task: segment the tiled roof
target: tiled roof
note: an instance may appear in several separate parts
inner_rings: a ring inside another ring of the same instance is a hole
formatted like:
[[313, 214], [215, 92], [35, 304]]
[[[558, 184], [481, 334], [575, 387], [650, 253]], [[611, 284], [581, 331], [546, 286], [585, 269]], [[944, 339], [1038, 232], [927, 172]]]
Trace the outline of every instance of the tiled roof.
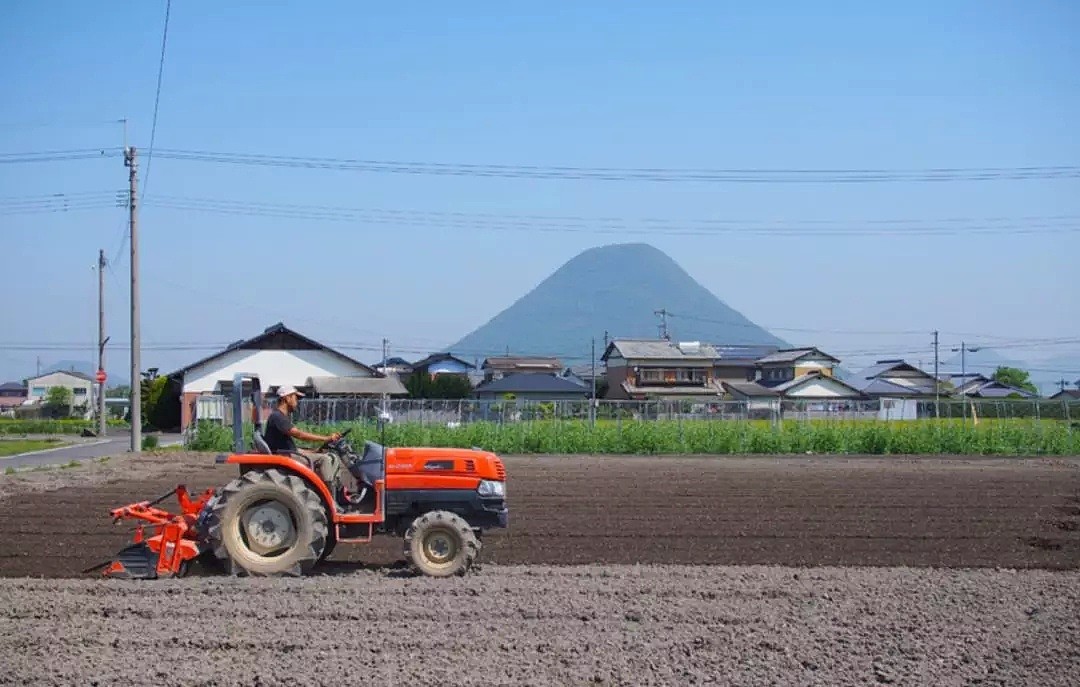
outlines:
[[785, 363], [794, 362], [809, 355], [815, 354], [826, 357], [834, 361], [839, 362], [837, 359], [824, 353], [815, 347], [806, 347], [808, 348], [785, 349], [780, 350], [760, 358], [757, 362], [764, 363]]
[[554, 357], [534, 357], [501, 356], [486, 358], [481, 367], [485, 369], [495, 369], [504, 370], [530, 368], [534, 369], [559, 371], [563, 368], [561, 361]]
[[755, 397], [778, 397], [780, 394], [774, 390], [763, 386], [755, 382], [732, 382], [724, 381], [722, 383], [727, 390], [737, 395], [754, 398]]
[[722, 388], [715, 383], [704, 386], [639, 386], [624, 380], [621, 385], [626, 392], [632, 394], [643, 394], [657, 396], [716, 396], [722, 392]]
[[674, 359], [711, 360], [718, 357], [718, 351], [710, 344], [689, 344], [685, 342], [681, 344], [664, 340], [651, 340], [623, 339], [613, 341], [611, 345], [617, 350], [622, 357], [629, 359]]
[[540, 373], [515, 373], [491, 382], [481, 384], [476, 388], [476, 392], [501, 393], [549, 393], [586, 394], [586, 387], [564, 377]]
[[469, 362], [450, 353], [437, 353], [411, 364], [414, 370], [424, 368], [439, 362], [451, 360], [461, 363], [467, 368], [472, 369], [476, 367], [474, 364]]
[[377, 377], [327, 376], [309, 378], [308, 383], [314, 389], [316, 394], [325, 395], [379, 395], [383, 394], [396, 395], [404, 395], [409, 392], [395, 375], [384, 377]]

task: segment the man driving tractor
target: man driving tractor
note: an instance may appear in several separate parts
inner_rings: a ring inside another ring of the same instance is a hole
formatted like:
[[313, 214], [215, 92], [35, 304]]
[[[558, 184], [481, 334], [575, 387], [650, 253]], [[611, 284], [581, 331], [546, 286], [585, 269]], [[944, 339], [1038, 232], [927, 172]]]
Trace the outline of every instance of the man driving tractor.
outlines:
[[340, 438], [340, 434], [336, 433], [326, 436], [309, 433], [295, 427], [290, 418], [291, 413], [297, 408], [300, 398], [305, 396], [294, 387], [286, 385], [278, 390], [278, 403], [267, 419], [264, 438], [272, 453], [286, 452], [303, 456], [328, 484], [332, 484], [340, 469], [338, 458], [331, 452], [320, 453], [297, 448], [294, 438], [306, 441], [325, 443], [335, 441]]

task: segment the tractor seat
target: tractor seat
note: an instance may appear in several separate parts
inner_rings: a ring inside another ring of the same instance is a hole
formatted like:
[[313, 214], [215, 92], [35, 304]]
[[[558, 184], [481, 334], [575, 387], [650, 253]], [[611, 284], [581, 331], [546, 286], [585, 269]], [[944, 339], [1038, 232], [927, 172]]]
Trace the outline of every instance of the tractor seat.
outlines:
[[253, 434], [253, 441], [254, 447], [257, 453], [266, 454], [271, 454], [272, 452], [260, 431], [256, 430]]

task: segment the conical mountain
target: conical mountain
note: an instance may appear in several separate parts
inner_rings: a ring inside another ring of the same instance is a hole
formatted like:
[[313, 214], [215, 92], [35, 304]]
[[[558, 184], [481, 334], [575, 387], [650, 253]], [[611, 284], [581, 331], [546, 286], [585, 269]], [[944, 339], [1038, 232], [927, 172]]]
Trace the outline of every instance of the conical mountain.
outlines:
[[649, 244], [629, 243], [591, 248], [575, 256], [517, 301], [446, 350], [467, 358], [497, 355], [546, 355], [560, 357], [565, 363], [588, 361], [592, 337], [597, 339], [597, 357], [601, 354], [605, 330], [613, 338], [658, 338], [660, 318], [653, 312], [664, 309], [673, 314], [667, 319], [671, 340], [708, 342], [719, 345], [748, 344], [783, 347], [788, 344], [757, 325], [701, 285], [669, 256]]

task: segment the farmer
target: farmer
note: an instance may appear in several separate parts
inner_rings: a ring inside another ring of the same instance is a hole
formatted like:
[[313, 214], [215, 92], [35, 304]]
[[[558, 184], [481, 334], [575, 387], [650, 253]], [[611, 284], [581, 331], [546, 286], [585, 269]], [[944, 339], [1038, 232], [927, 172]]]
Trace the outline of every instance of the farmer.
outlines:
[[305, 396], [294, 387], [286, 385], [278, 390], [278, 403], [267, 420], [264, 438], [272, 453], [284, 452], [304, 457], [328, 484], [332, 484], [340, 469], [339, 461], [335, 455], [329, 452], [321, 453], [297, 448], [294, 439], [323, 443], [334, 441], [340, 438], [340, 434], [336, 433], [326, 436], [309, 433], [295, 427], [290, 418], [291, 413], [296, 409], [300, 398]]

